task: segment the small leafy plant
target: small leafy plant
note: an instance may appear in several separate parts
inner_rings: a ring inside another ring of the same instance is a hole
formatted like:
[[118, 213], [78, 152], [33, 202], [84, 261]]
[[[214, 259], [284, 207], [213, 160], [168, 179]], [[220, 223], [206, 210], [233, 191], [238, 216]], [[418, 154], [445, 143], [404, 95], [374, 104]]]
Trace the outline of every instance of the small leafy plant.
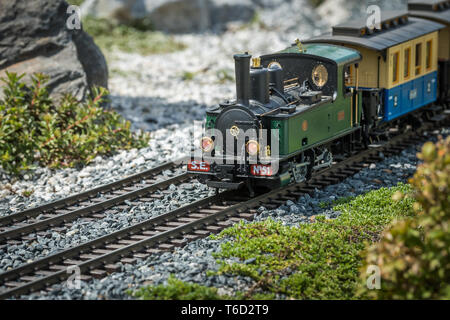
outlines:
[[208, 287], [193, 283], [188, 283], [180, 280], [171, 275], [167, 281], [167, 285], [147, 286], [141, 288], [136, 291], [128, 291], [129, 294], [137, 298], [144, 300], [215, 300], [224, 299], [228, 297], [218, 295], [216, 288]]
[[48, 78], [41, 74], [32, 75], [32, 84], [28, 87], [22, 79], [24, 75], [19, 76], [14, 73], [6, 73], [6, 78], [0, 79], [4, 83], [3, 92], [3, 97], [0, 101], [0, 163], [3, 169], [9, 173], [18, 174], [31, 169], [39, 165], [53, 168], [68, 167], [87, 164], [97, 156], [110, 154], [116, 150], [121, 149], [141, 148], [148, 145], [149, 137], [148, 133], [132, 133], [129, 122], [122, 118], [118, 113], [101, 108], [108, 91], [102, 88], [94, 88], [92, 97], [84, 103], [78, 101], [72, 96], [68, 94], [64, 95], [58, 104], [50, 98], [46, 85]]
[[[430, 142], [425, 143], [419, 156], [425, 163], [420, 165], [411, 181], [415, 191], [414, 196], [415, 200], [414, 209], [417, 214], [414, 218], [398, 221], [385, 231], [379, 244], [373, 245], [367, 251], [364, 269], [371, 265], [377, 265], [381, 272], [380, 282], [381, 290], [366, 290], [366, 294], [373, 298], [386, 299], [450, 299], [450, 156], [450, 136], [445, 140], [440, 140], [436, 145]], [[398, 202], [406, 197], [399, 191], [393, 196]]]

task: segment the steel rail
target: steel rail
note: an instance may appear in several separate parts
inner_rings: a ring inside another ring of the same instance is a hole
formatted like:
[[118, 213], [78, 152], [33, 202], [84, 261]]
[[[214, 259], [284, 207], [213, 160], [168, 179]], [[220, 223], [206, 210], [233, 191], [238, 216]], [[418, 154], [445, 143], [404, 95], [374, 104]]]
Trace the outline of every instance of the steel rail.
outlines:
[[0, 241], [15, 239], [19, 238], [27, 234], [45, 229], [50, 226], [51, 227], [57, 226], [63, 223], [67, 223], [81, 217], [100, 212], [118, 205], [127, 200], [132, 200], [146, 195], [155, 191], [165, 189], [171, 185], [181, 183], [192, 178], [190, 174], [186, 172], [183, 173], [171, 178], [118, 196], [84, 207], [65, 213], [55, 215], [55, 216], [47, 219], [16, 228], [12, 228], [6, 231], [0, 233]]
[[100, 193], [113, 191], [131, 185], [149, 177], [154, 176], [162, 172], [179, 166], [178, 163], [182, 163], [186, 158], [184, 157], [176, 160], [164, 163], [158, 166], [129, 176], [123, 179], [99, 186], [89, 190], [60, 199], [54, 201], [37, 207], [32, 208], [16, 213], [11, 214], [6, 216], [0, 217], [0, 226], [4, 226], [38, 216], [39, 214], [59, 209], [76, 204], [82, 201], [87, 200]]

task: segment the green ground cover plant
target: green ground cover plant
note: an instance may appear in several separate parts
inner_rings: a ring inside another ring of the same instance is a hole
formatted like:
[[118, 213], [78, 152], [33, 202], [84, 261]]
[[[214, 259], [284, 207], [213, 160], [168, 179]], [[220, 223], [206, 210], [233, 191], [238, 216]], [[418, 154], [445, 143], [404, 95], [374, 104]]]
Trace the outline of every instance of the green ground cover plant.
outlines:
[[[412, 209], [413, 199], [405, 196], [401, 201], [392, 201], [391, 197], [398, 191], [408, 193], [412, 190], [409, 185], [401, 184], [390, 189], [384, 188], [361, 195], [350, 201], [333, 207], [343, 213], [337, 219], [329, 220], [322, 216], [316, 217], [316, 222], [295, 227], [284, 226], [282, 223], [270, 220], [254, 223], [240, 223], [221, 232], [216, 238], [228, 238], [232, 240], [223, 244], [220, 252], [216, 253], [217, 260], [221, 266], [219, 272], [249, 276], [255, 280], [255, 285], [242, 296], [246, 298], [272, 298], [279, 297], [299, 299], [354, 299], [360, 285], [359, 277], [362, 264], [361, 253], [367, 244], [378, 240], [383, 229], [396, 218], [403, 218], [414, 214]], [[227, 263], [227, 258], [236, 257], [242, 262]], [[243, 263], [253, 258], [254, 263]]]
[[58, 103], [50, 98], [46, 85], [48, 78], [41, 74], [32, 75], [32, 84], [28, 87], [23, 80], [23, 75], [19, 76], [14, 73], [7, 73], [5, 78], [1, 79], [3, 92], [3, 96], [0, 100], [0, 165], [8, 173], [19, 174], [39, 166], [47, 166], [51, 168], [70, 167], [87, 164], [98, 155], [108, 155], [119, 149], [141, 148], [147, 146], [149, 141], [149, 133], [133, 133], [130, 129], [130, 123], [117, 113], [110, 110], [106, 110], [101, 107], [108, 92], [102, 88], [93, 88], [92, 97], [85, 102], [80, 102], [67, 93]]
[[[411, 194], [411, 185], [400, 184], [392, 188], [382, 188], [354, 198], [338, 201], [334, 209], [343, 212], [337, 219], [327, 219], [323, 216], [317, 216], [314, 223], [291, 226], [285, 226], [281, 223], [269, 219], [262, 222], [250, 223], [242, 222], [226, 229], [216, 236], [210, 236], [214, 239], [229, 239], [215, 255], [220, 267], [219, 272], [208, 272], [209, 275], [226, 273], [251, 277], [256, 282], [248, 292], [235, 292], [234, 299], [271, 299], [275, 298], [300, 299], [343, 299], [368, 298], [367, 294], [361, 292], [360, 272], [363, 262], [361, 255], [368, 243], [378, 241], [382, 232], [393, 220], [413, 216], [413, 198], [407, 195], [398, 201], [393, 201], [391, 197], [399, 191], [403, 194]], [[140, 289], [138, 297], [145, 297], [149, 299], [166, 298], [185, 296], [185, 292], [191, 285], [178, 280], [169, 284], [155, 287], [149, 286]], [[228, 263], [231, 257], [238, 257], [240, 262]], [[198, 294], [199, 288], [193, 288], [193, 294]]]
[[166, 285], [148, 286], [143, 287], [135, 291], [128, 291], [128, 293], [134, 297], [144, 300], [214, 300], [225, 299], [229, 297], [218, 295], [216, 288], [207, 287], [197, 284], [184, 282], [175, 278], [172, 274], [168, 279]]
[[[415, 200], [414, 209], [417, 214], [414, 218], [401, 220], [394, 224], [384, 232], [380, 242], [372, 246], [367, 250], [364, 268], [371, 265], [377, 265], [381, 271], [380, 290], [365, 291], [371, 298], [386, 299], [450, 299], [450, 155], [450, 136], [446, 140], [442, 139], [436, 144], [429, 142], [424, 145], [418, 157], [424, 161], [418, 168], [414, 176], [410, 181], [414, 188], [414, 196]], [[400, 201], [406, 197], [404, 193], [398, 192], [394, 197]]]
[[323, 209], [330, 208], [340, 204], [344, 204], [349, 202], [355, 198], [352, 196], [348, 196], [350, 197], [346, 197], [338, 198], [332, 201], [328, 202], [321, 202], [319, 203], [319, 207]]

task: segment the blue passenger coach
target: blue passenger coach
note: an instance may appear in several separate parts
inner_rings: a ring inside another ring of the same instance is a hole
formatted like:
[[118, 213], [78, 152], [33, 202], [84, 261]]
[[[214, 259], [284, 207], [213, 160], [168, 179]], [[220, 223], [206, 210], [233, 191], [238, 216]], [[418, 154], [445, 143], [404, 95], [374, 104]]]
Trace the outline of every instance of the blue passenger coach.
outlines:
[[372, 123], [379, 123], [393, 120], [431, 103], [437, 100], [439, 31], [446, 27], [438, 22], [408, 16], [408, 11], [392, 11], [390, 12], [382, 12], [380, 28], [371, 29], [366, 26], [366, 19], [356, 20], [333, 27], [332, 33], [319, 36], [306, 41], [304, 43], [332, 43], [356, 49], [362, 54], [363, 60], [357, 64], [347, 66], [344, 82], [346, 86], [363, 92], [363, 105], [371, 110], [365, 110], [365, 115], [370, 115]]

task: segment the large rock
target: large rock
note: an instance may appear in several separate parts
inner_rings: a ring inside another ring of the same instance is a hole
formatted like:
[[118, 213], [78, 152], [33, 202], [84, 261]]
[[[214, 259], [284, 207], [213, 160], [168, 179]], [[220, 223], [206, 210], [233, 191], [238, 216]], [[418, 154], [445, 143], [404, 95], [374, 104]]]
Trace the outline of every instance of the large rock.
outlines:
[[157, 0], [155, 1], [138, 1], [138, 7], [144, 9], [132, 14], [138, 18], [148, 17], [155, 28], [161, 30], [168, 32], [180, 33], [181, 32], [196, 32], [208, 29], [211, 25], [209, 7], [209, 0]]
[[169, 32], [178, 33], [200, 32], [210, 30], [218, 30], [224, 28], [228, 22], [241, 21], [246, 22], [251, 20], [255, 13], [254, 3], [250, 0], [86, 0], [81, 7], [83, 15], [90, 15], [101, 18], [116, 19], [120, 21], [125, 22], [146, 18], [150, 20], [155, 29]]
[[79, 99], [84, 99], [92, 85], [107, 87], [108, 73], [105, 58], [93, 41], [84, 31], [75, 29], [70, 31], [66, 22], [73, 13], [67, 13], [68, 4], [62, 0], [37, 0], [33, 1], [14, 0], [0, 1], [0, 76], [4, 77], [5, 71], [30, 74], [38, 72], [46, 74], [50, 77], [49, 87], [53, 98], [65, 93], [71, 93]]

